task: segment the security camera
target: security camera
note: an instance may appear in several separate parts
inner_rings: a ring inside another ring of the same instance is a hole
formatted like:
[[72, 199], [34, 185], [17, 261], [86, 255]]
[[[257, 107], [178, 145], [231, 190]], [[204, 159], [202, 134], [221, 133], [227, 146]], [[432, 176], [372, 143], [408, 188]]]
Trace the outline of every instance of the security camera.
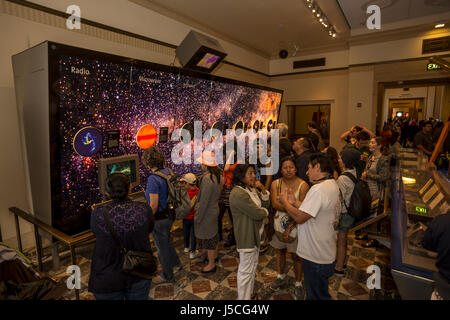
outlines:
[[280, 49], [279, 56], [281, 59], [286, 59], [288, 56], [288, 51], [284, 49], [282, 49], [281, 51]]

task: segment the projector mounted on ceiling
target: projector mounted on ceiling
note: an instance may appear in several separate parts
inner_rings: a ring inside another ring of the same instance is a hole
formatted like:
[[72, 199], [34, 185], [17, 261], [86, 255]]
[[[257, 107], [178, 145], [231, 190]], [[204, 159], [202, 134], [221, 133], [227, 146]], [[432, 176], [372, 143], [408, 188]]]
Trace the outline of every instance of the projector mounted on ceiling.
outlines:
[[227, 55], [218, 41], [205, 35], [199, 33], [192, 30], [189, 33], [176, 50], [176, 55], [184, 68], [202, 72], [211, 73], [217, 66]]

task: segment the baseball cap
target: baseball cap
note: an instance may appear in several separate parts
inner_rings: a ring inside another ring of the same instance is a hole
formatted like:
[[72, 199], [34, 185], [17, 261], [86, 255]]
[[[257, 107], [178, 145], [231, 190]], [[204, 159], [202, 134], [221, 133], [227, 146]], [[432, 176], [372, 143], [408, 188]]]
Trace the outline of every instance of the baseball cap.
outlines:
[[192, 173], [188, 173], [184, 175], [180, 180], [181, 181], [183, 181], [193, 185], [193, 183], [194, 185], [197, 179], [196, 176]]

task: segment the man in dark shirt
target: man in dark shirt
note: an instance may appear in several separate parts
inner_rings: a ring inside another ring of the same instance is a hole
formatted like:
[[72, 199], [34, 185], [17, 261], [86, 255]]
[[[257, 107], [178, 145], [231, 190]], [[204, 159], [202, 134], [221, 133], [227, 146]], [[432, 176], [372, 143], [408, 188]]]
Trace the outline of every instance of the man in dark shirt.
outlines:
[[371, 136], [366, 132], [362, 131], [356, 135], [356, 143], [354, 144], [349, 144], [344, 147], [344, 149], [347, 148], [354, 148], [360, 152], [361, 154], [361, 158], [358, 163], [356, 167], [357, 175], [359, 179], [365, 169], [368, 159], [371, 154], [371, 153], [369, 149], [369, 145]]
[[434, 276], [435, 284], [435, 289], [440, 297], [447, 300], [450, 299], [450, 213], [442, 214], [434, 218], [425, 232], [422, 242], [423, 247], [428, 250], [438, 253], [436, 264], [438, 271]]
[[312, 185], [309, 181], [307, 174], [310, 157], [313, 153], [311, 150], [313, 146], [311, 141], [307, 138], [300, 138], [295, 141], [293, 145], [293, 149], [296, 155], [295, 163], [297, 170], [297, 176], [306, 182], [311, 186]]
[[433, 152], [434, 148], [433, 131], [433, 126], [431, 121], [426, 121], [428, 122], [425, 122], [423, 127], [421, 131], [417, 133], [414, 139], [414, 143], [417, 149], [419, 149], [429, 156], [431, 156]]
[[[287, 136], [288, 134], [288, 127], [285, 123], [280, 123], [277, 128], [279, 129], [280, 138], [279, 139], [279, 164], [283, 158], [287, 156], [291, 156], [292, 154], [292, 146]], [[281, 166], [273, 177], [273, 181], [274, 180], [281, 178]]]

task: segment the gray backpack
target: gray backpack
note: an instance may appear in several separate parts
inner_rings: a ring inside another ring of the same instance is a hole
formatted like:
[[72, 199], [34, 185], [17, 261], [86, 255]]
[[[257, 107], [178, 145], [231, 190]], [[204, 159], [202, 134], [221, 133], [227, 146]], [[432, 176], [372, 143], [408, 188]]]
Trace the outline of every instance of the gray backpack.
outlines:
[[179, 180], [177, 175], [168, 167], [169, 175], [167, 175], [160, 171], [155, 172], [154, 174], [161, 177], [166, 181], [168, 188], [167, 208], [166, 211], [168, 216], [172, 219], [184, 219], [188, 215], [192, 208], [190, 199], [189, 195], [187, 191], [184, 187], [182, 182]]

